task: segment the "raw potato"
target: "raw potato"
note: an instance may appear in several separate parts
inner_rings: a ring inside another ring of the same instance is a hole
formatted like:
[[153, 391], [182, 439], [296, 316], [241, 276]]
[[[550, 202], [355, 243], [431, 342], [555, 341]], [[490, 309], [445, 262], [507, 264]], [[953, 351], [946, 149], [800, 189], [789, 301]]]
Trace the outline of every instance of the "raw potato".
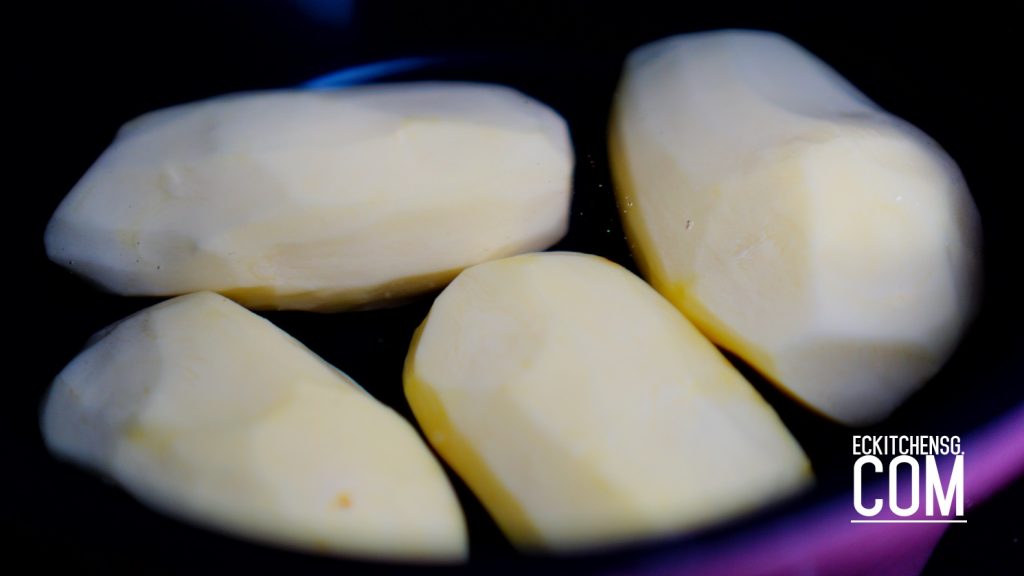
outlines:
[[454, 562], [467, 557], [467, 537], [461, 510], [442, 468], [406, 420], [372, 398], [354, 382], [268, 322], [213, 292], [180, 297], [140, 312], [96, 336], [95, 341], [57, 376], [43, 410], [42, 425], [45, 443], [56, 454], [109, 475], [140, 500], [167, 513], [250, 538], [306, 550], [388, 560]]
[[48, 257], [117, 293], [132, 295], [171, 295], [203, 290], [218, 291], [249, 307], [331, 310], [373, 306], [444, 285], [467, 265], [548, 247], [564, 235], [568, 221], [573, 155], [565, 122], [553, 110], [509, 88], [454, 82], [372, 86], [329, 92], [285, 91], [230, 95], [158, 111], [130, 122], [56, 210], [45, 235]]
[[884, 418], [939, 370], [951, 354], [973, 314], [980, 287], [980, 220], [955, 162], [920, 131], [881, 110], [834, 71], [786, 38], [765, 32], [727, 31], [674, 37], [640, 48], [628, 58], [615, 100], [611, 132], [612, 163], [619, 202], [636, 259], [652, 284], [718, 344], [730, 349], [804, 403], [843, 423], [862, 426]]
[[405, 394], [428, 440], [478, 496], [513, 543], [519, 548], [573, 551], [610, 545], [702, 527], [743, 513], [790, 494], [813, 482], [807, 458], [771, 408], [698, 330], [643, 281], [617, 265], [596, 256], [568, 253], [550, 253], [519, 256], [479, 265], [463, 272], [436, 300], [406, 359]]

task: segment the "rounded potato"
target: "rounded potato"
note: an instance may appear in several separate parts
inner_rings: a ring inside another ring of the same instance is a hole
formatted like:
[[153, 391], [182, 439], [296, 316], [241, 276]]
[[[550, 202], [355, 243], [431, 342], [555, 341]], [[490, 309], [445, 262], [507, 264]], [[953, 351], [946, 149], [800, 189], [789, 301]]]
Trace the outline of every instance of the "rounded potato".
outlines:
[[616, 264], [595, 256], [569, 253], [544, 253], [518, 256], [478, 265], [463, 272], [440, 294], [416, 336], [406, 361], [405, 394], [428, 440], [477, 495], [512, 542], [520, 548], [571, 551], [600, 547], [707, 526], [794, 493], [812, 481], [807, 458], [772, 409], [728, 362], [679, 312], [644, 282]]
[[49, 257], [112, 291], [129, 295], [173, 295], [203, 290], [217, 291], [249, 307], [330, 310], [379, 305], [444, 285], [464, 267], [495, 258], [548, 247], [564, 235], [568, 221], [573, 155], [565, 123], [555, 111], [507, 87], [458, 83], [415, 83], [371, 86], [331, 91], [278, 91], [228, 95], [150, 113], [128, 123], [55, 211], [44, 238]]
[[458, 562], [467, 556], [467, 535], [459, 504], [443, 470], [409, 423], [272, 324], [217, 294], [199, 293], [167, 301], [127, 318], [101, 334], [58, 375], [48, 395], [42, 415], [42, 434], [54, 454], [105, 473], [143, 502], [169, 514], [249, 538], [295, 548], [367, 558], [430, 562]]
[[611, 132], [611, 158], [617, 194], [634, 255], [650, 282], [717, 343], [731, 350], [797, 398], [826, 415], [849, 425], [866, 425], [884, 418], [939, 370], [951, 354], [974, 313], [980, 286], [980, 222], [974, 203], [954, 162], [923, 133], [880, 109], [824, 63], [780, 35], [761, 32], [727, 31], [672, 37], [638, 49], [628, 59], [615, 99]]

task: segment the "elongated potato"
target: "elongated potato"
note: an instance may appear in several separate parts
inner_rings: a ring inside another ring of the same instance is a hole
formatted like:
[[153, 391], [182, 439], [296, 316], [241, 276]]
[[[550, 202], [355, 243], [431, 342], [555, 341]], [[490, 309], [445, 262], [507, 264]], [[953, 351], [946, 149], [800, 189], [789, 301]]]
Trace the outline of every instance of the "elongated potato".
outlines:
[[230, 95], [150, 113], [126, 125], [109, 148], [61, 203], [45, 232], [48, 257], [115, 292], [132, 295], [171, 295], [203, 290], [218, 291], [249, 307], [331, 310], [370, 306], [441, 286], [467, 265], [549, 246], [564, 235], [568, 221], [573, 155], [564, 121], [548, 107], [506, 87], [452, 83], [371, 86], [330, 92], [284, 91]]
[[209, 292], [176, 298], [140, 312], [103, 333], [56, 377], [41, 416], [44, 441], [55, 454], [109, 475], [140, 500], [167, 513], [247, 537], [296, 548], [378, 559], [447, 562], [463, 560], [468, 549], [461, 509], [441, 467], [406, 420], [372, 398], [355, 383], [268, 322], [224, 298]]
[[619, 203], [636, 257], [651, 283], [718, 344], [727, 347], [812, 408], [846, 424], [863, 425], [884, 418], [942, 367], [971, 319], [979, 292], [980, 226], [978, 214], [955, 163], [920, 131], [881, 110], [829, 67], [784, 37], [764, 32], [728, 31], [673, 37], [639, 49], [628, 58], [615, 100], [611, 133], [612, 162]]
[[468, 268], [440, 294], [416, 337], [406, 360], [405, 395], [429, 441], [478, 496], [513, 543], [520, 548], [570, 551], [609, 545], [701, 527], [734, 516], [790, 494], [812, 482], [807, 459], [775, 413], [702, 334], [648, 285], [617, 265], [595, 256], [567, 253], [521, 255]]

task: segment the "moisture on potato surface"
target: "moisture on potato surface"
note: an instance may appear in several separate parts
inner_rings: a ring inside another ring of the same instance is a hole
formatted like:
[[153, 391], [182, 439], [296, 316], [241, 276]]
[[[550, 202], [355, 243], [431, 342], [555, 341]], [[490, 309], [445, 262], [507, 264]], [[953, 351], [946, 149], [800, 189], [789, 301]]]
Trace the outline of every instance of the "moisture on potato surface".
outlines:
[[293, 548], [352, 557], [421, 562], [459, 562], [467, 556], [467, 535], [461, 508], [441, 466], [408, 422], [275, 326], [222, 296], [207, 292], [175, 298], [134, 315], [107, 329], [57, 376], [41, 414], [45, 444], [57, 455], [106, 474], [143, 502], [172, 515], [249, 538]]
[[879, 108], [837, 73], [791, 41], [769, 32], [724, 31], [672, 37], [640, 48], [629, 56], [616, 94], [610, 133], [611, 158], [619, 204], [634, 254], [649, 281], [719, 345], [728, 348], [805, 404], [845, 424], [864, 425], [883, 419], [934, 375], [948, 359], [973, 315], [980, 290], [980, 220], [957, 165], [925, 134]]
[[573, 156], [565, 121], [550, 108], [509, 88], [494, 85], [435, 82], [370, 86], [330, 91], [270, 91], [223, 96], [146, 114], [123, 127], [112, 144], [69, 193], [51, 219], [45, 235], [48, 257], [114, 292], [130, 295], [173, 295], [202, 290], [218, 291], [249, 307], [328, 310], [373, 306], [442, 286], [467, 265], [548, 247], [564, 235], [568, 222]]
[[813, 482], [807, 458], [773, 410], [700, 332], [650, 286], [621, 267], [600, 257], [571, 253], [544, 253], [518, 256], [478, 265], [463, 272], [440, 294], [418, 332], [407, 357], [404, 379], [406, 396], [428, 440], [477, 495], [515, 546], [526, 550], [578, 551], [679, 533], [732, 518], [799, 491]]

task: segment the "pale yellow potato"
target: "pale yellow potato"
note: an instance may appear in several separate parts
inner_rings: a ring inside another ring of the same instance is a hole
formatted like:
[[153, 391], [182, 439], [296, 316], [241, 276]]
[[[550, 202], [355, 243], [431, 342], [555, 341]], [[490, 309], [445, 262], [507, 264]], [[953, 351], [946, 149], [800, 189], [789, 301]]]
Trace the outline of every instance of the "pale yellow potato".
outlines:
[[529, 550], [574, 551], [603, 547], [705, 527], [790, 495], [813, 482], [808, 460], [773, 410], [698, 330], [647, 284], [621, 267], [599, 257], [572, 253], [544, 253], [518, 256], [478, 265], [463, 272], [441, 293], [418, 332], [407, 358], [404, 379], [406, 396], [427, 439], [476, 494], [515, 546]]
[[173, 295], [202, 290], [218, 291], [249, 307], [330, 310], [379, 305], [444, 285], [464, 267], [487, 260], [548, 247], [564, 235], [568, 222], [573, 156], [565, 121], [550, 108], [507, 87], [464, 83], [415, 83], [371, 86], [331, 91], [271, 91], [224, 96], [150, 113], [129, 123], [59, 206], [47, 228], [45, 240], [48, 257], [112, 291], [130, 295]]
[[715, 342], [731, 350], [807, 405], [843, 423], [862, 426], [883, 419], [938, 371], [951, 354], [973, 314], [980, 289], [980, 224], [977, 211], [955, 163], [925, 134], [880, 109], [834, 71], [788, 39], [766, 32], [726, 31], [672, 37], [640, 48], [628, 57], [615, 99], [610, 136], [615, 187], [634, 255], [649, 281]]
[[104, 473], [146, 504], [171, 515], [256, 540], [309, 551], [394, 561], [459, 562], [467, 556], [467, 535], [460, 506], [442, 468], [408, 422], [369, 395], [353, 381], [268, 322], [223, 297], [209, 292], [179, 297], [135, 314], [102, 333], [57, 376], [43, 408], [42, 429], [46, 445], [56, 455]]

